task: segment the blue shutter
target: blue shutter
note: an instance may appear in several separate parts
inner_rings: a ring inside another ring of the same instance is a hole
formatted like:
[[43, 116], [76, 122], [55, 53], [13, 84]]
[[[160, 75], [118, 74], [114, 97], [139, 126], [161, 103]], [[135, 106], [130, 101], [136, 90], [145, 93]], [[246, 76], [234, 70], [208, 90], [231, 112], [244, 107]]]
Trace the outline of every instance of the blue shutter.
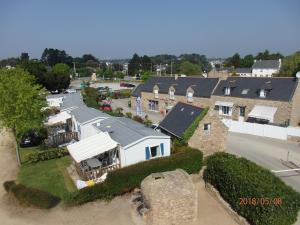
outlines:
[[145, 149], [146, 160], [149, 160], [150, 158], [150, 149], [151, 148], [147, 147]]
[[161, 156], [164, 156], [164, 144], [162, 142], [160, 145], [161, 152]]

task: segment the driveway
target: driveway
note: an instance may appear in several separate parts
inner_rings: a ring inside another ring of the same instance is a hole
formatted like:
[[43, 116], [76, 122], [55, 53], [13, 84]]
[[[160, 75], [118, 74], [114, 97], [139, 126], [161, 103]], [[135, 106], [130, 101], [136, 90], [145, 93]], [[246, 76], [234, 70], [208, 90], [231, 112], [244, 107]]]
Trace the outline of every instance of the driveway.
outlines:
[[[115, 108], [119, 107], [123, 108], [123, 113], [130, 112], [133, 114], [131, 115], [136, 115], [136, 111], [128, 106], [128, 102], [130, 99], [131, 98], [128, 98], [124, 99], [113, 99], [111, 105], [113, 109], [117, 109]], [[144, 112], [142, 113], [143, 117], [148, 114], [148, 118], [154, 123], [159, 123], [163, 118], [163, 116], [158, 112]]]
[[[282, 160], [287, 162], [287, 159], [297, 165], [300, 166], [300, 147], [299, 143], [292, 142], [262, 137], [257, 136], [234, 133], [229, 133], [227, 141], [227, 152], [240, 156], [244, 157], [262, 166], [271, 170], [282, 170], [291, 169], [284, 165], [283, 166]], [[292, 172], [276, 173], [282, 180], [299, 192], [300, 192], [300, 171], [298, 172]], [[287, 156], [289, 151], [289, 157]]]

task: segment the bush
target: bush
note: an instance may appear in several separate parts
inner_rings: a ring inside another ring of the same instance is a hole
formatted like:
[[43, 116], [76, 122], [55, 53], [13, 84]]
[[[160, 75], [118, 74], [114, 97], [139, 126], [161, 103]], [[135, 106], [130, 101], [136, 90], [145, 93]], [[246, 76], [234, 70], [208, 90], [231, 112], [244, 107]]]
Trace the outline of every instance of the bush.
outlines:
[[130, 112], [126, 112], [126, 117], [131, 119], [132, 117], [132, 113]]
[[133, 115], [133, 120], [138, 121], [136, 122], [143, 123], [144, 122], [143, 118], [137, 115], [135, 115], [134, 117]]
[[152, 121], [148, 119], [146, 119], [145, 118], [144, 123], [147, 127], [150, 127], [152, 125]]
[[203, 157], [202, 152], [196, 149], [186, 148], [183, 152], [167, 157], [160, 158], [147, 161], [143, 162], [137, 164], [113, 171], [109, 174], [105, 182], [94, 186], [89, 188], [82, 189], [76, 194], [70, 197], [68, 201], [69, 204], [74, 205], [81, 204], [98, 199], [104, 199], [108, 200], [113, 198], [115, 196], [121, 195], [132, 190], [137, 187], [139, 187], [143, 179], [152, 173], [168, 171], [174, 170], [178, 168], [184, 169], [188, 174], [194, 173], [198, 173], [202, 166], [202, 161]]
[[67, 150], [68, 149], [62, 148], [55, 148], [57, 149], [41, 151], [32, 153], [28, 155], [28, 163], [35, 163], [41, 161], [49, 160], [51, 159], [60, 158], [69, 154]]
[[48, 209], [53, 207], [57, 205], [60, 201], [60, 198], [57, 197], [47, 192], [33, 188], [26, 187], [25, 185], [21, 184], [15, 184], [10, 187], [10, 191], [9, 192], [13, 194], [18, 200], [21, 204], [29, 205], [44, 209]]
[[15, 181], [6, 181], [3, 183], [4, 189], [5, 189], [7, 193], [8, 192], [12, 189], [10, 188], [15, 185]]
[[[300, 194], [295, 191], [268, 170], [261, 167], [246, 159], [237, 157], [226, 153], [217, 153], [207, 158], [207, 167], [204, 173], [204, 177], [205, 181], [210, 183], [219, 191], [222, 196], [231, 206], [235, 211], [248, 220], [250, 224], [261, 225], [266, 225], [270, 224], [275, 225], [290, 225], [295, 223], [300, 205]], [[240, 200], [246, 198], [248, 202], [247, 204], [241, 204]], [[274, 201], [279, 199], [283, 202], [280, 205], [280, 201]], [[270, 202], [267, 205], [267, 198]]]

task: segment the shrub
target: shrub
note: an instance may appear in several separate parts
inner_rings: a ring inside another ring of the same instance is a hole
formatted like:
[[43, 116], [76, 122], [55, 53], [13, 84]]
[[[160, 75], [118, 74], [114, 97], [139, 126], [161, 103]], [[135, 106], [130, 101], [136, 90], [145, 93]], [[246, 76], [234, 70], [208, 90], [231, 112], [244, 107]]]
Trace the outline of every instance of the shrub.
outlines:
[[126, 114], [126, 118], [127, 117], [131, 119], [132, 117], [132, 113], [131, 112], [127, 112]]
[[135, 115], [134, 117], [133, 115], [133, 120], [138, 121], [136, 122], [143, 123], [144, 122], [143, 118], [137, 115]]
[[28, 163], [36, 163], [36, 162], [48, 160], [56, 158], [60, 158], [69, 154], [67, 150], [64, 148], [55, 148], [57, 149], [41, 151], [32, 153], [28, 155]]
[[147, 127], [150, 127], [152, 125], [152, 121], [148, 119], [146, 119], [145, 118], [144, 123]]
[[6, 181], [3, 183], [4, 189], [5, 189], [7, 193], [8, 192], [12, 189], [10, 188], [15, 185], [15, 181]]
[[[268, 170], [263, 168], [244, 158], [238, 158], [235, 156], [225, 153], [217, 153], [207, 158], [207, 167], [204, 173], [204, 177], [205, 181], [210, 183], [219, 191], [222, 196], [231, 206], [235, 211], [248, 220], [250, 224], [261, 225], [265, 225], [269, 224], [276, 225], [291, 225], [296, 221], [298, 211], [300, 208], [300, 194], [295, 191]], [[240, 200], [246, 198], [248, 202], [247, 204], [241, 204]], [[282, 203], [281, 205], [279, 201], [274, 201], [280, 199]], [[267, 205], [267, 200], [263, 199], [269, 199], [269, 203]], [[261, 200], [261, 203], [257, 202]]]
[[173, 155], [167, 157], [159, 158], [143, 162], [120, 169], [111, 172], [104, 183], [98, 184], [92, 187], [83, 189], [79, 191], [68, 200], [68, 204], [74, 205], [81, 204], [98, 199], [104, 199], [108, 200], [114, 197], [130, 191], [139, 186], [143, 179], [152, 173], [159, 172], [170, 171], [174, 170], [178, 168], [184, 169], [188, 174], [199, 172], [202, 166], [202, 159], [203, 157], [202, 152], [196, 149], [186, 148], [183, 152]]
[[53, 207], [57, 205], [60, 201], [60, 198], [49, 193], [44, 191], [33, 188], [26, 187], [25, 185], [21, 184], [15, 184], [10, 187], [10, 191], [18, 200], [21, 204], [29, 205], [44, 209], [48, 209]]

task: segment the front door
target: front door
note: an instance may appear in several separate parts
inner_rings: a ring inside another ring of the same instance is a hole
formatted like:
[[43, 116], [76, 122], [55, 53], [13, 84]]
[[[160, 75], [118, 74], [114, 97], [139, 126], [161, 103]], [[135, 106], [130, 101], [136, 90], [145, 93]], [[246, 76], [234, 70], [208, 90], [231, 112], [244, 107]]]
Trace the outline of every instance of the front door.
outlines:
[[245, 113], [245, 107], [244, 106], [240, 106], [239, 109], [239, 121], [243, 122], [244, 121]]

